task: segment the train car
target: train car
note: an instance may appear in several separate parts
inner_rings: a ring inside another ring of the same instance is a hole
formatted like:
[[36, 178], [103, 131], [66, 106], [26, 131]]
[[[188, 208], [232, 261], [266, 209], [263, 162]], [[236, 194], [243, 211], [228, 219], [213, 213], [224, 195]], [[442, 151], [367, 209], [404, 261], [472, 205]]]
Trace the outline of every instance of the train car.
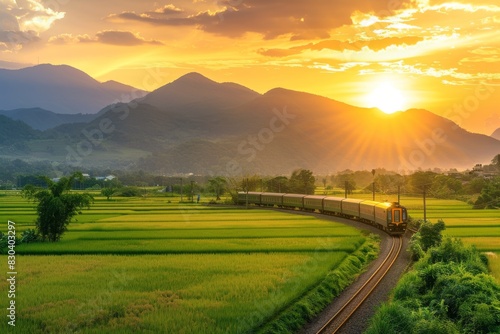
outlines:
[[283, 205], [283, 193], [262, 193], [261, 198], [261, 204], [265, 206], [275, 206], [282, 207]]
[[299, 194], [284, 194], [283, 197], [283, 207], [294, 209], [296, 208], [303, 209], [304, 205], [304, 197], [307, 195]]
[[337, 197], [333, 197], [313, 195], [272, 193], [250, 192], [238, 192], [238, 203], [243, 205], [247, 203], [251, 204], [269, 206], [275, 206], [293, 209], [298, 209], [312, 211], [318, 210], [319, 212], [327, 214], [340, 215], [353, 219], [357, 219], [375, 225], [390, 234], [395, 235], [399, 235], [405, 232], [407, 225], [408, 216], [406, 208], [398, 203], [386, 203], [355, 199], [348, 199]]
[[363, 200], [353, 199], [348, 199], [350, 198], [342, 200], [341, 205], [342, 214], [349, 217], [360, 217], [360, 203], [364, 201]]
[[311, 211], [319, 210], [318, 211], [323, 213], [324, 209], [323, 201], [326, 197], [327, 196], [312, 195], [308, 195], [304, 197], [304, 209]]
[[371, 201], [365, 200], [367, 201], [362, 201], [360, 204], [360, 218], [365, 220], [369, 222], [375, 223], [375, 206], [380, 203], [379, 202]]
[[260, 192], [238, 192], [238, 203], [241, 204], [246, 204], [247, 202], [250, 204], [255, 204], [260, 205], [261, 203], [261, 197], [262, 193]]
[[346, 198], [336, 197], [327, 197], [323, 199], [324, 213], [337, 215], [342, 213], [342, 201]]
[[[406, 208], [402, 206], [395, 202], [396, 203], [383, 203], [386, 207], [385, 212], [386, 216], [384, 228], [388, 233], [393, 234], [403, 234], [406, 230], [408, 217]], [[383, 212], [382, 207], [378, 210]], [[377, 213], [376, 215], [376, 221], [378, 220]], [[381, 213], [378, 214], [381, 215]]]

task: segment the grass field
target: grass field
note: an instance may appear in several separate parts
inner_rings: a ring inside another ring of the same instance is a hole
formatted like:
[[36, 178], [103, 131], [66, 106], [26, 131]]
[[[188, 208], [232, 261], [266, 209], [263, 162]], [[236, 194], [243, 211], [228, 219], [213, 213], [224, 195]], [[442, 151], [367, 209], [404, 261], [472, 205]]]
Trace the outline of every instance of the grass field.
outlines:
[[[493, 276], [500, 282], [500, 210], [495, 209], [483, 210], [472, 209], [471, 205], [461, 201], [455, 200], [451, 200], [433, 199], [431, 198], [426, 200], [427, 219], [434, 223], [440, 219], [444, 221], [446, 225], [445, 236], [456, 237], [461, 238], [464, 243], [474, 245], [480, 250], [487, 253], [489, 260], [489, 266]], [[422, 198], [412, 198], [402, 197], [401, 204], [407, 207], [410, 214], [413, 218], [422, 219], [424, 215]]]
[[[478, 210], [472, 209], [471, 205], [461, 201], [455, 200], [451, 200], [427, 198], [426, 203], [427, 219], [434, 223], [441, 219], [446, 223], [446, 229], [444, 235], [452, 237], [460, 237], [465, 243], [474, 245], [480, 250], [485, 251], [488, 255], [490, 264], [489, 266], [493, 275], [500, 283], [500, 210]], [[416, 219], [423, 219], [424, 215], [423, 204], [423, 198], [403, 196], [401, 198], [401, 204], [407, 207], [409, 214]], [[376, 194], [376, 201], [397, 201], [397, 195], [387, 195]], [[349, 197], [372, 200], [372, 193], [356, 193]], [[335, 196], [344, 197], [340, 190], [337, 189]], [[321, 194], [323, 190], [319, 189], [316, 193]]]
[[[316, 218], [266, 210], [216, 207], [178, 203], [170, 198], [137, 198], [108, 201], [98, 196], [94, 205], [69, 226], [69, 230], [58, 243], [23, 244], [16, 247], [17, 290], [16, 295], [16, 328], [13, 332], [5, 319], [0, 322], [1, 333], [212, 333], [238, 333], [253, 332], [271, 324], [300, 300], [317, 289], [323, 281], [366, 246], [367, 238], [355, 229]], [[16, 233], [32, 227], [35, 217], [33, 205], [18, 196], [0, 196], [0, 230], [5, 232], [7, 219], [16, 222]], [[0, 280], [0, 290], [4, 297], [8, 288], [7, 280]], [[6, 309], [8, 300], [2, 296], [0, 308]], [[7, 273], [7, 258], [1, 256], [2, 266]]]

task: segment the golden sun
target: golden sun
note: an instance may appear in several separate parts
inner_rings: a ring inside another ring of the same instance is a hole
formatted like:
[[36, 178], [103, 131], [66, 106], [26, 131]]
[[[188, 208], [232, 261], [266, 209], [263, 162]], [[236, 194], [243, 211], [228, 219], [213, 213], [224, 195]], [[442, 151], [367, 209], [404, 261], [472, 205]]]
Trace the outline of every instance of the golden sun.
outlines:
[[366, 97], [367, 102], [370, 107], [375, 107], [387, 114], [391, 114], [395, 112], [403, 110], [406, 103], [406, 99], [401, 91], [388, 81], [387, 81], [377, 83], [373, 91], [368, 95]]

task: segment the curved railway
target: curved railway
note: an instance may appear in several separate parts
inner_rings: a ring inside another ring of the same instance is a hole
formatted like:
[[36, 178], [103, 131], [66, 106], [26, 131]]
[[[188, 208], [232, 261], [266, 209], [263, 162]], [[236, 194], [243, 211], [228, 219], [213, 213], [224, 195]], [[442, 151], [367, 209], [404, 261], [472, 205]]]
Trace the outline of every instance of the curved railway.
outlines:
[[405, 233], [408, 219], [407, 209], [396, 202], [391, 203], [387, 202], [379, 202], [348, 198], [314, 195], [279, 193], [255, 192], [238, 192], [237, 201], [241, 205], [246, 204], [247, 206], [250, 204], [263, 207], [275, 207], [289, 209], [293, 210], [297, 209], [308, 212], [317, 212], [328, 215], [333, 215], [363, 222], [375, 226], [391, 235], [400, 235]]
[[391, 248], [388, 254], [381, 264], [362, 286], [358, 288], [356, 292], [353, 293], [352, 297], [343, 304], [340, 308], [315, 334], [333, 333], [337, 333], [363, 303], [372, 293], [386, 275], [398, 257], [401, 251], [403, 243], [403, 240], [401, 236], [393, 236], [392, 241]]
[[251, 204], [263, 207], [275, 207], [294, 210], [298, 209], [305, 212], [315, 212], [345, 218], [374, 226], [386, 232], [392, 242], [388, 253], [381, 263], [366, 280], [361, 286], [356, 288], [345, 302], [337, 306], [338, 310], [326, 320], [320, 329], [313, 332], [317, 334], [330, 333], [337, 333], [348, 321], [380, 284], [400, 255], [403, 244], [403, 235], [407, 229], [407, 209], [398, 203], [386, 203], [334, 197], [294, 194], [245, 192], [238, 192], [238, 204]]

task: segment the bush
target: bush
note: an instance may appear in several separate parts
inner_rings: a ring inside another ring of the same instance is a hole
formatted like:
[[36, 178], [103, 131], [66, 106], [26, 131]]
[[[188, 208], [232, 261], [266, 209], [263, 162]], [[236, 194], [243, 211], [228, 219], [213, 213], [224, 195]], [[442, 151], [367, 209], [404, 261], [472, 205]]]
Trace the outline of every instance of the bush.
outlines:
[[125, 187], [127, 188], [123, 188], [121, 192], [121, 196], [126, 197], [138, 197], [142, 196], [143, 193], [142, 193], [141, 189], [134, 187]]
[[39, 241], [39, 235], [35, 229], [29, 229], [22, 232], [20, 240], [20, 243], [31, 243]]
[[[406, 274], [400, 281], [395, 289], [392, 303], [387, 306], [381, 308], [372, 321], [368, 333], [394, 333], [399, 330], [406, 333], [500, 333], [500, 287], [488, 272], [486, 259], [473, 246], [464, 246], [461, 240], [446, 238], [439, 247], [433, 247], [414, 265], [414, 270]], [[412, 327], [408, 329], [402, 328], [406, 323], [406, 317], [396, 318], [393, 313], [396, 309], [402, 314], [412, 314]]]

